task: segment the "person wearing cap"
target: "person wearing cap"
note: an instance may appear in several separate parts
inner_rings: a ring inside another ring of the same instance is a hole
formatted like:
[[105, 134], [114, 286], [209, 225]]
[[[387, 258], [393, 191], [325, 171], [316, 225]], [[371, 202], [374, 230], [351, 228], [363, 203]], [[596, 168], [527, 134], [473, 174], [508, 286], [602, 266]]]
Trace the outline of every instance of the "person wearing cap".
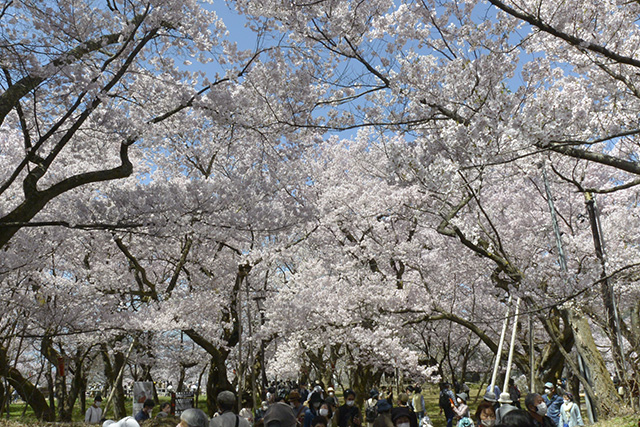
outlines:
[[189, 408], [182, 412], [180, 416], [180, 427], [208, 427], [209, 422], [209, 418], [201, 409], [193, 408]]
[[137, 422], [140, 423], [150, 418], [151, 413], [154, 406], [155, 406], [155, 402], [151, 399], [146, 399], [141, 410], [134, 417]]
[[502, 392], [497, 402], [500, 403], [500, 407], [496, 411], [496, 424], [500, 424], [503, 417], [509, 412], [518, 408], [512, 405], [512, 401], [509, 392]]
[[407, 393], [400, 393], [399, 397], [398, 406], [397, 408], [392, 409], [392, 419], [395, 411], [407, 409], [409, 415], [408, 415], [410, 422], [410, 427], [418, 427], [417, 416], [413, 410], [409, 405], [409, 397]]
[[564, 401], [562, 397], [557, 393], [556, 388], [552, 382], [548, 382], [544, 384], [545, 390], [545, 394], [546, 395], [542, 396], [544, 401], [547, 406], [547, 416], [557, 425], [559, 421], [560, 413], [560, 409]]
[[569, 427], [584, 426], [583, 420], [581, 416], [580, 410], [578, 405], [574, 403], [574, 399], [572, 393], [566, 392], [563, 397], [563, 403], [560, 410], [560, 414], [559, 418], [558, 427]]
[[360, 409], [355, 404], [356, 392], [350, 389], [347, 389], [344, 394], [345, 398], [345, 403], [339, 407], [336, 413], [335, 418], [338, 427], [358, 427], [361, 425], [360, 414]]
[[497, 400], [498, 397], [493, 392], [489, 391], [487, 391], [483, 397], [483, 402], [486, 402], [491, 403], [495, 412], [499, 407], [500, 405]]
[[365, 401], [365, 419], [367, 423], [367, 427], [372, 427], [374, 422], [377, 417], [377, 405], [379, 394], [376, 389], [372, 389], [369, 394], [370, 398]]
[[457, 419], [467, 418], [470, 417], [470, 412], [469, 408], [467, 404], [468, 396], [466, 393], [462, 392], [457, 394], [456, 398], [458, 405], [455, 407], [453, 409]]
[[377, 411], [378, 415], [373, 423], [373, 427], [394, 427], [391, 413], [392, 409], [392, 405], [385, 399], [377, 400]]
[[271, 404], [267, 410], [264, 417], [264, 427], [297, 427], [297, 422], [295, 415], [291, 406], [283, 402], [276, 402], [278, 403]]
[[218, 393], [216, 400], [219, 410], [220, 415], [212, 417], [209, 423], [209, 427], [250, 427], [249, 422], [232, 411], [236, 404], [236, 398], [233, 392], [226, 390]]
[[88, 408], [85, 414], [85, 423], [90, 424], [97, 424], [101, 422], [103, 413], [102, 408], [101, 410], [102, 399], [100, 394], [97, 394], [94, 399], [94, 403]]

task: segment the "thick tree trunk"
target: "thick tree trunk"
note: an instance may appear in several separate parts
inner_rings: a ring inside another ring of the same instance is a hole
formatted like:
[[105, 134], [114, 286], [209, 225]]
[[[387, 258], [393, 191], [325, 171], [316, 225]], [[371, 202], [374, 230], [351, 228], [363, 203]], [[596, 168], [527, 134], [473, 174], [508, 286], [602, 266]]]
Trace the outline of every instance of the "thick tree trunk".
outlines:
[[33, 410], [35, 415], [39, 420], [48, 421], [54, 421], [54, 413], [48, 404], [45, 397], [35, 385], [26, 378], [15, 368], [9, 366], [7, 359], [6, 349], [0, 346], [0, 371], [7, 380], [10, 385], [15, 389], [23, 399]]
[[590, 326], [585, 316], [580, 312], [576, 310], [568, 310], [568, 319], [574, 335], [576, 348], [591, 372], [593, 383], [592, 387], [595, 393], [595, 405], [599, 417], [606, 417], [620, 414], [622, 402], [612, 381], [608, 370], [600, 352], [595, 343]]
[[217, 395], [222, 391], [227, 390], [233, 391], [232, 385], [228, 380], [227, 375], [226, 360], [228, 356], [228, 352], [220, 350], [217, 355], [212, 355], [211, 362], [206, 388], [207, 394], [207, 405], [210, 417], [218, 410], [216, 399]]
[[125, 362], [125, 355], [120, 352], [115, 352], [112, 364], [106, 346], [103, 346], [101, 351], [104, 363], [104, 372], [109, 386], [115, 388], [113, 398], [114, 418], [119, 419], [126, 417], [125, 400], [126, 400], [123, 387], [123, 381], [122, 377], [118, 378], [118, 374]]

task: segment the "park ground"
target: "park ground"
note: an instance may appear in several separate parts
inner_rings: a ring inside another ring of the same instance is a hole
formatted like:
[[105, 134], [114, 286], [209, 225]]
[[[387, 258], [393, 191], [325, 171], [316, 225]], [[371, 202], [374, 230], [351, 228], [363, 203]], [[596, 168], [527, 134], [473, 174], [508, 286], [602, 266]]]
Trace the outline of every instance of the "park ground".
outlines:
[[[10, 416], [8, 420], [5, 413], [0, 420], [0, 427], [41, 426], [57, 426], [74, 427], [87, 426], [81, 421], [85, 418], [78, 403], [74, 409], [73, 418], [74, 422], [70, 423], [50, 422], [49, 423], [39, 422], [34, 416], [30, 408], [25, 408], [24, 403], [16, 403], [11, 405]], [[445, 427], [446, 423], [443, 416], [439, 414], [438, 399], [438, 390], [436, 386], [423, 388], [423, 394], [425, 398], [427, 413], [431, 420], [434, 427]], [[593, 424], [594, 427], [640, 427], [640, 414], [633, 414], [614, 418]], [[470, 400], [469, 405], [473, 414], [477, 405], [481, 398], [477, 388], [472, 387], [470, 394]], [[201, 395], [197, 406], [206, 412], [206, 398]], [[132, 411], [132, 402], [128, 400], [126, 408], [129, 415]], [[162, 403], [170, 401], [170, 397], [159, 396], [160, 403]], [[108, 419], [113, 415], [111, 411], [107, 411], [106, 418]], [[585, 410], [582, 408], [583, 417], [587, 423]], [[158, 407], [155, 407], [153, 413], [157, 413]]]

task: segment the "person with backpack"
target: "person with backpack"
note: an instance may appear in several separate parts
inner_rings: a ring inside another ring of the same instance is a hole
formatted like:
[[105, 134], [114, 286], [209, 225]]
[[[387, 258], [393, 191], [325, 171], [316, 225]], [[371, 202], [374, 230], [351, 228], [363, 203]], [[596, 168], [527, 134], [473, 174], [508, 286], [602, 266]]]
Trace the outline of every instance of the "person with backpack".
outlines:
[[377, 405], [379, 394], [375, 388], [370, 391], [370, 397], [365, 403], [365, 420], [367, 424], [367, 427], [372, 427], [375, 420], [378, 415]]
[[444, 413], [445, 417], [447, 421], [447, 427], [452, 427], [455, 414], [453, 409], [456, 405], [456, 399], [453, 393], [450, 389], [450, 384], [445, 382], [441, 384], [441, 390], [439, 400], [440, 414]]

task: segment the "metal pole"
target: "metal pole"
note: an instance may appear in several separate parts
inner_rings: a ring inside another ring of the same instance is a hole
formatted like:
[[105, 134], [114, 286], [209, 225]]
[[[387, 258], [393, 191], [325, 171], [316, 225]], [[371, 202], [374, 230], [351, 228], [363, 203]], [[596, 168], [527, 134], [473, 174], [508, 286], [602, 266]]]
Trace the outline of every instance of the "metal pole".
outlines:
[[516, 308], [513, 327], [510, 344], [508, 359], [503, 387], [503, 392], [508, 390], [508, 382], [510, 375], [514, 349], [518, 323], [519, 313], [519, 305], [521, 300], [519, 297], [516, 302]]
[[[499, 343], [498, 349], [496, 355], [492, 377], [490, 385], [490, 391], [494, 393], [494, 389], [502, 353], [506, 331], [509, 321], [510, 308], [512, 297], [510, 294], [507, 304], [507, 309], [504, 320]], [[497, 399], [500, 396], [496, 396]]]

